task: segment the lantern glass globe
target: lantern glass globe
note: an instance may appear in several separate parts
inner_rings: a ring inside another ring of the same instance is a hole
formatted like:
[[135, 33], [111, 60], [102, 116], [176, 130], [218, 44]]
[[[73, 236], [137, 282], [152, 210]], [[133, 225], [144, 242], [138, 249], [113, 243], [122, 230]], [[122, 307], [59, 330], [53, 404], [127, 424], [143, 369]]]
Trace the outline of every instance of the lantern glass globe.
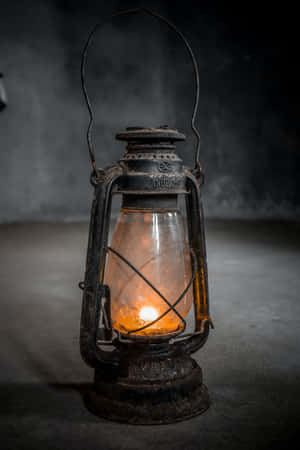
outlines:
[[[158, 211], [122, 209], [112, 238], [111, 247], [122, 255], [142, 273], [163, 295], [173, 305], [191, 279], [191, 259], [182, 217], [178, 210], [166, 211]], [[166, 302], [134, 271], [115, 254], [109, 251], [104, 283], [110, 286], [111, 296], [111, 314], [113, 327], [120, 332], [126, 334], [131, 331], [137, 330], [154, 321], [169, 308]], [[182, 319], [173, 311], [170, 312], [158, 321], [142, 330], [132, 333], [132, 335], [156, 336], [169, 335], [180, 331], [183, 327]], [[187, 315], [192, 305], [192, 289], [189, 289], [183, 299], [176, 305], [176, 309], [184, 319]]]

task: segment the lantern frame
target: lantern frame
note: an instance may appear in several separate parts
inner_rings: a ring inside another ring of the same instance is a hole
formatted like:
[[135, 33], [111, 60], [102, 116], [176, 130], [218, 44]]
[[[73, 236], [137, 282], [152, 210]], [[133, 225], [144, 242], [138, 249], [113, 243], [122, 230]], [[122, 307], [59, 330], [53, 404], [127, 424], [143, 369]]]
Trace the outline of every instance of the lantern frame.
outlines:
[[[127, 143], [127, 151], [117, 163], [105, 169], [97, 169], [91, 138], [93, 116], [91, 106], [84, 83], [86, 53], [98, 24], [90, 35], [84, 50], [81, 68], [84, 94], [90, 114], [90, 121], [87, 137], [92, 166], [91, 182], [94, 187], [94, 196], [91, 212], [85, 278], [79, 285], [83, 292], [80, 334], [80, 348], [82, 357], [87, 364], [95, 369], [95, 385], [86, 402], [92, 411], [99, 415], [110, 419], [132, 423], [166, 423], [184, 419], [205, 411], [209, 405], [209, 398], [206, 387], [202, 382], [202, 370], [189, 355], [201, 348], [207, 339], [212, 322], [210, 318], [203, 209], [201, 198], [201, 186], [204, 178], [199, 162], [200, 137], [194, 123], [198, 105], [199, 91], [198, 67], [192, 51], [182, 34], [173, 24], [152, 11], [145, 9], [138, 8], [115, 13], [121, 15], [136, 12], [144, 12], [164, 21], [183, 39], [191, 56], [195, 70], [196, 96], [191, 125], [197, 137], [196, 164], [194, 171], [184, 167], [183, 162], [175, 152], [175, 142], [185, 140], [185, 135], [165, 126], [156, 128], [129, 128], [115, 137]], [[108, 244], [112, 199], [114, 194], [122, 194], [124, 204], [139, 206], [140, 202], [152, 204], [159, 202], [160, 208], [167, 210], [171, 201], [179, 195], [185, 195], [189, 243], [192, 255], [192, 278], [177, 301], [183, 298], [185, 292], [193, 285], [195, 329], [192, 333], [181, 333], [157, 338], [120, 333], [113, 329], [110, 313], [110, 289], [104, 282], [105, 266], [108, 251], [112, 252], [140, 276], [169, 304], [170, 310], [176, 308], [176, 303], [171, 305], [140, 271]], [[113, 350], [107, 350], [107, 346], [113, 346]]]

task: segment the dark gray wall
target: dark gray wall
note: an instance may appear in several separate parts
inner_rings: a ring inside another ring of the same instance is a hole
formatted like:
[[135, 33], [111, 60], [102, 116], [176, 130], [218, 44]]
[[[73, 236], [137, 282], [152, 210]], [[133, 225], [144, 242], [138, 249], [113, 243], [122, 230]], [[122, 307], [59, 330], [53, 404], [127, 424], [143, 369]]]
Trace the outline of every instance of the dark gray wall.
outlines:
[[[272, 7], [272, 11], [254, 8], [253, 2], [244, 2], [238, 7], [217, 7], [178, 1], [144, 2], [174, 20], [190, 40], [199, 61], [201, 90], [198, 122], [202, 138], [201, 160], [206, 173], [205, 208], [208, 216], [236, 217], [293, 217], [300, 212], [299, 181], [299, 137], [298, 114], [299, 98], [296, 29], [296, 12]], [[88, 32], [95, 22], [120, 7], [135, 6], [143, 2], [123, 2], [31, 0], [22, 2], [1, 2], [0, 27], [0, 71], [4, 72], [9, 104], [8, 108], [0, 113], [0, 221], [59, 219], [69, 220], [87, 218], [91, 197], [89, 178], [90, 168], [87, 156], [85, 134], [88, 118], [80, 89], [79, 67], [81, 50]], [[94, 103], [97, 120], [94, 132], [99, 167], [106, 165], [121, 156], [123, 145], [114, 141], [114, 134], [129, 125], [159, 126], [166, 123], [187, 133], [189, 138], [186, 144], [181, 144], [179, 151], [188, 164], [192, 164], [194, 140], [188, 127], [193, 99], [193, 76], [190, 62], [178, 38], [148, 17], [115, 19], [99, 33], [91, 52], [88, 70], [89, 90]]]

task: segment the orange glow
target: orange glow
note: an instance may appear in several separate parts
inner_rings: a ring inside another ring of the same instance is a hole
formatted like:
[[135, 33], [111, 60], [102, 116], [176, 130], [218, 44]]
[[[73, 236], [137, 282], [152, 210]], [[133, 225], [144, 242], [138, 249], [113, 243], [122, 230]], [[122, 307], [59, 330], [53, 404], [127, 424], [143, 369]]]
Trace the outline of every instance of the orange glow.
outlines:
[[[182, 219], [178, 211], [138, 211], [125, 209], [121, 211], [111, 243], [111, 247], [116, 250], [138, 269], [162, 294], [172, 306], [179, 297], [191, 278], [191, 265], [189, 248], [186, 241]], [[168, 335], [179, 331], [184, 327], [179, 316], [172, 310], [157, 322], [140, 331], [139, 329], [152, 322], [169, 309], [168, 304], [136, 273], [116, 255], [109, 252], [105, 277], [105, 283], [109, 285], [111, 294], [111, 315], [114, 328], [124, 334], [133, 331], [132, 335], [157, 336]], [[187, 316], [192, 304], [192, 289], [190, 289], [176, 308], [183, 318]]]

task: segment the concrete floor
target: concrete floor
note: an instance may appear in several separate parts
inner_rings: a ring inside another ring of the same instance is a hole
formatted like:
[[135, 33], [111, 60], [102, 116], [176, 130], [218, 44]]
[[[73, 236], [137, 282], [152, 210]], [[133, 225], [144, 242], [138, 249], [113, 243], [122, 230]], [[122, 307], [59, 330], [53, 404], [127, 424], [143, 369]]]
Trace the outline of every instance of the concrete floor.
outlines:
[[299, 225], [293, 224], [226, 222], [208, 222], [207, 228], [211, 306], [215, 327], [206, 346], [196, 356], [203, 369], [205, 380], [212, 396], [212, 407], [203, 415], [182, 423], [154, 427], [122, 425], [99, 419], [87, 411], [83, 405], [82, 396], [92, 379], [92, 371], [80, 359], [78, 343], [81, 295], [76, 283], [83, 277], [87, 234], [87, 224], [4, 225], [0, 227], [1, 292], [0, 317], [1, 348], [0, 395], [0, 448], [4, 450], [14, 449], [87, 449], [140, 450], [253, 449], [288, 448], [296, 434], [300, 417], [300, 357], [299, 353], [300, 333], [300, 254]]

